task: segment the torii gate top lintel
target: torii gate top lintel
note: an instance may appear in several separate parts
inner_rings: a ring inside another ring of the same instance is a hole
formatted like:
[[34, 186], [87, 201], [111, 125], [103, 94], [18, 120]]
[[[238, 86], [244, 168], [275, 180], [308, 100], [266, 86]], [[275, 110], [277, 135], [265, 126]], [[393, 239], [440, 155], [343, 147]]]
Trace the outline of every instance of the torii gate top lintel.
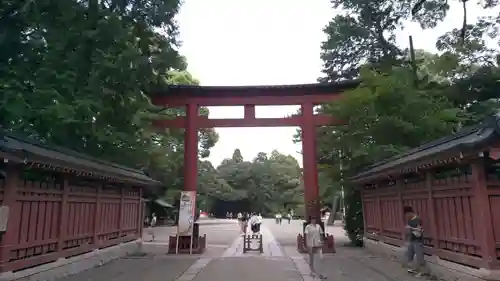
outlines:
[[330, 94], [352, 88], [359, 85], [359, 80], [346, 80], [333, 83], [292, 84], [286, 85], [264, 85], [242, 86], [211, 86], [189, 85], [169, 85], [162, 89], [153, 92], [153, 96], [176, 96], [180, 94], [194, 97], [221, 96], [230, 96], [234, 97], [239, 96], [264, 96], [303, 95], [309, 95], [315, 93], [320, 94]]
[[334, 83], [321, 83], [309, 84], [287, 85], [245, 86], [210, 86], [188, 85], [169, 85], [160, 89], [154, 90], [150, 95], [154, 104], [168, 106], [183, 106], [190, 103], [194, 103], [200, 106], [238, 106], [251, 104], [254, 105], [299, 105], [305, 102], [311, 102], [315, 104], [325, 103], [339, 97], [343, 91], [354, 88], [361, 83], [357, 80], [347, 80]]

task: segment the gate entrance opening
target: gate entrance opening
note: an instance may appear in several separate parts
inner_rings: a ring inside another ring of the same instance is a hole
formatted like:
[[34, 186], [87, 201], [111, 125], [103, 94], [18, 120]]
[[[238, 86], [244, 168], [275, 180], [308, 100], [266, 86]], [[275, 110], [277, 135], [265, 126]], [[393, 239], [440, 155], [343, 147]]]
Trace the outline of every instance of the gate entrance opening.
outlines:
[[211, 213], [217, 218], [226, 218], [226, 213], [232, 213], [234, 218], [238, 212], [245, 212], [250, 213], [252, 209], [251, 208], [251, 203], [249, 199], [245, 199], [230, 201], [225, 201], [218, 199], [212, 204], [212, 208], [208, 211]]
[[[331, 102], [341, 97], [343, 91], [356, 87], [360, 83], [357, 81], [343, 81], [338, 83], [267, 86], [207, 86], [185, 85], [171, 85], [151, 93], [152, 102], [157, 106], [172, 107], [185, 107], [186, 116], [176, 118], [172, 120], [154, 120], [153, 125], [159, 129], [172, 128], [185, 128], [184, 175], [184, 191], [196, 191], [197, 181], [198, 147], [198, 130], [202, 128], [231, 127], [274, 127], [289, 126], [300, 127], [302, 132], [303, 173], [305, 209], [306, 218], [312, 217], [320, 218], [320, 209], [316, 146], [316, 126], [336, 125], [339, 121], [329, 115], [314, 115], [314, 106]], [[208, 117], [199, 115], [199, 106], [244, 106], [244, 119], [209, 119]], [[255, 118], [255, 106], [299, 105], [302, 113], [290, 117], [276, 118]], [[300, 238], [298, 241], [302, 241], [303, 234], [299, 234]], [[303, 248], [299, 242], [299, 249]]]

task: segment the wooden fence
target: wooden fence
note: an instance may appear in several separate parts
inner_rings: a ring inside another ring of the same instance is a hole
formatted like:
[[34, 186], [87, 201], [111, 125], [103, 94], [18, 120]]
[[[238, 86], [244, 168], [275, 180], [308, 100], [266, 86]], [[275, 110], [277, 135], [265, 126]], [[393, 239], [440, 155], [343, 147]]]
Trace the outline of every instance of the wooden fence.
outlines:
[[424, 241], [426, 254], [438, 256], [443, 259], [477, 268], [499, 268], [500, 250], [500, 216], [494, 216], [500, 212], [500, 179], [496, 168], [497, 162], [490, 159], [486, 161], [478, 159], [428, 170], [421, 173], [406, 174], [396, 179], [380, 181], [375, 184], [366, 184], [362, 190], [365, 227], [365, 237], [372, 239], [379, 240], [392, 245], [403, 245], [403, 233], [405, 222], [403, 212], [403, 206], [411, 206], [421, 216], [425, 233]]
[[3, 165], [3, 174], [0, 178], [0, 198], [2, 205], [9, 207], [9, 217], [7, 230], [3, 235], [0, 245], [0, 272], [19, 270], [54, 261], [62, 257], [70, 257], [103, 248], [138, 239], [142, 232], [142, 216], [143, 204], [141, 200], [141, 187], [82, 177], [69, 174], [49, 171], [29, 167], [25, 165]]

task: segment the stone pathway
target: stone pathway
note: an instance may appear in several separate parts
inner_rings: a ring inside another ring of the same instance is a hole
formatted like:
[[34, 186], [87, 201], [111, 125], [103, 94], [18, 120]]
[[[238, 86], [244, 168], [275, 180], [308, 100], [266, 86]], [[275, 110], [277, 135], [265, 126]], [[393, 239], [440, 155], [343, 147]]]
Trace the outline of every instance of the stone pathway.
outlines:
[[[214, 260], [207, 266], [193, 279], [188, 279], [195, 281], [217, 281], [221, 280], [248, 281], [303, 281], [303, 279], [290, 259], [283, 258], [270, 260], [258, 257], [252, 256], [247, 258], [235, 258], [237, 257]], [[184, 279], [177, 279], [180, 280], [184, 281]]]
[[[202, 225], [201, 232], [207, 234], [208, 243], [207, 252], [203, 256], [165, 255], [167, 237], [160, 237], [159, 241], [145, 244], [143, 248], [149, 255], [141, 257], [134, 257], [124, 258], [85, 272], [59, 280], [62, 281], [219, 281], [223, 280], [234, 281], [312, 281], [305, 256], [296, 251], [296, 235], [301, 227], [301, 221], [294, 221], [290, 224], [276, 225], [273, 220], [265, 220], [261, 230], [263, 235], [264, 253], [254, 252], [243, 253], [243, 239], [239, 233], [238, 225], [235, 221], [227, 220], [220, 220]], [[408, 275], [399, 265], [373, 256], [360, 249], [342, 247], [342, 237], [337, 237], [337, 255], [324, 255], [321, 269], [329, 280], [342, 281], [403, 281], [423, 280]], [[339, 229], [331, 229], [334, 235], [339, 236], [343, 235]], [[157, 233], [172, 233], [172, 229], [162, 229]]]
[[[232, 245], [222, 254], [222, 258], [233, 257], [248, 257], [252, 256], [267, 257], [284, 257], [282, 250], [271, 231], [265, 226], [261, 226], [261, 233], [263, 236], [263, 248], [264, 250], [262, 254], [258, 252], [251, 251], [243, 254], [243, 236], [236, 238]], [[253, 242], [253, 248], [257, 248], [257, 244]]]

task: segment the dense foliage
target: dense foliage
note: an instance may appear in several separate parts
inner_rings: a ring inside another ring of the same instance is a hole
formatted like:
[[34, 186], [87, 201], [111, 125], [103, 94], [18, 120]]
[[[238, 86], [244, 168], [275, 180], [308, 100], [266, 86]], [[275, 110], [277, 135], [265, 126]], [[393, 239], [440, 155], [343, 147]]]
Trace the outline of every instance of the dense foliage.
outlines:
[[[181, 130], [167, 130], [159, 132], [150, 129], [150, 119], [156, 117], [170, 118], [184, 114], [181, 109], [159, 109], [152, 106], [147, 95], [151, 88], [167, 84], [192, 84], [198, 82], [186, 72], [186, 61], [177, 52], [177, 28], [174, 18], [180, 6], [177, 0], [158, 1], [144, 0], [136, 1], [100, 0], [12, 1], [6, 0], [0, 4], [0, 82], [2, 94], [0, 101], [0, 125], [3, 129], [14, 131], [36, 138], [45, 143], [60, 145], [107, 160], [147, 171], [150, 175], [164, 183], [166, 189], [182, 186], [183, 135]], [[206, 157], [218, 138], [213, 130], [200, 131], [201, 146], [200, 157]], [[203, 114], [208, 114], [208, 110], [202, 109]]]
[[[164, 189], [152, 196], [164, 197], [173, 204], [183, 185], [183, 131], [174, 129], [155, 131], [150, 128], [151, 118], [170, 118], [183, 115], [183, 109], [153, 107], [148, 97], [149, 90], [168, 84], [198, 84], [199, 82], [186, 71], [187, 63], [178, 53], [177, 28], [174, 18], [180, 7], [179, 0], [153, 1], [149, 0], [129, 1], [66, 0], [46, 1], [7, 1], [0, 3], [0, 84], [2, 88], [0, 103], [0, 126], [4, 129], [36, 138], [45, 143], [63, 146], [107, 160], [147, 171], [149, 175], [164, 183]], [[279, 209], [300, 199], [298, 190], [300, 170], [294, 158], [273, 151], [269, 156], [262, 152], [252, 161], [244, 161], [237, 152], [216, 169], [206, 159], [219, 137], [212, 128], [200, 131], [198, 202], [200, 207], [208, 210], [215, 199], [230, 200], [249, 199], [253, 202], [255, 211], [268, 212]], [[208, 110], [202, 107], [201, 113], [208, 116]]]
[[[231, 200], [240, 200], [245, 199], [251, 202], [251, 211], [266, 214], [270, 214], [279, 211], [283, 212], [289, 209], [299, 210], [303, 201], [302, 197], [301, 170], [296, 159], [291, 156], [282, 154], [275, 150], [268, 154], [262, 152], [258, 153], [252, 161], [245, 161], [242, 156], [240, 150], [236, 149], [231, 158], [224, 159], [220, 165], [215, 169], [211, 168], [215, 173], [211, 174], [217, 181], [219, 185], [227, 188], [215, 190], [206, 194], [215, 198], [212, 199]], [[207, 167], [211, 166], [209, 162], [202, 164]]]
[[[419, 50], [415, 51], [401, 49], [396, 43], [395, 31], [409, 21], [419, 22], [423, 28], [432, 28], [445, 18], [451, 1], [417, 0], [382, 0], [376, 1], [360, 0], [332, 1], [334, 8], [342, 8], [343, 12], [333, 18], [324, 30], [328, 39], [323, 43], [321, 56], [324, 62], [324, 76], [318, 80], [325, 82], [332, 82], [344, 79], [360, 78], [362, 82], [358, 88], [345, 93], [345, 98], [335, 104], [323, 105], [319, 110], [343, 120], [343, 125], [318, 129], [319, 152], [323, 170], [326, 171], [331, 183], [339, 183], [373, 163], [457, 130], [464, 126], [477, 122], [498, 108], [500, 89], [498, 61], [499, 50], [488, 47], [487, 40], [498, 42], [498, 29], [500, 25], [500, 18], [483, 17], [473, 24], [467, 23], [466, 18], [454, 29], [441, 36], [436, 43], [437, 55]], [[359, 195], [346, 180], [346, 203], [347, 207], [346, 230], [353, 241], [357, 243], [358, 234], [362, 233], [362, 215]], [[461, 0], [465, 14], [468, 5], [475, 5], [483, 9], [496, 8], [497, 1], [486, 1], [481, 4]], [[335, 184], [330, 184], [330, 193], [335, 192]], [[417, 59], [411, 60], [411, 54]]]

